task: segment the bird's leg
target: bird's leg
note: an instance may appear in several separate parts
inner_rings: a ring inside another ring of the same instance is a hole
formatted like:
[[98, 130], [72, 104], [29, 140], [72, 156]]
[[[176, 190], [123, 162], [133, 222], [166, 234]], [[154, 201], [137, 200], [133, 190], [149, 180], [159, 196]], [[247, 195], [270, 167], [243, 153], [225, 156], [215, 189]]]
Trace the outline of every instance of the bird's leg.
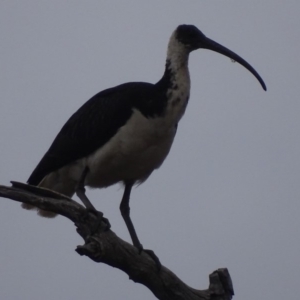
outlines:
[[130, 217], [130, 210], [129, 203], [131, 190], [134, 183], [135, 182], [128, 182], [126, 183], [125, 184], [125, 188], [123, 196], [120, 204], [120, 208], [121, 214], [124, 220], [132, 240], [134, 246], [138, 249], [139, 253], [143, 251], [147, 253], [154, 261], [156, 264], [158, 268], [159, 271], [161, 267], [161, 264], [158, 258], [152, 250], [143, 249], [143, 247], [139, 240], [137, 235], [133, 224]]
[[139, 251], [140, 253], [143, 249], [143, 247], [138, 238], [133, 224], [130, 217], [130, 209], [129, 205], [130, 195], [133, 184], [133, 182], [131, 182], [125, 184], [125, 188], [121, 203], [120, 204], [120, 208], [121, 214], [124, 220], [127, 227], [132, 240], [133, 244]]
[[76, 188], [76, 194], [80, 199], [88, 210], [93, 211], [97, 211], [88, 198], [85, 193], [85, 188], [84, 184], [86, 176], [89, 170], [86, 166], [81, 176]]
[[88, 198], [85, 193], [85, 189], [84, 182], [85, 184], [85, 179], [89, 171], [88, 167], [85, 167], [85, 168], [81, 176], [76, 188], [76, 194], [85, 206], [88, 212], [92, 212], [93, 213], [99, 218], [99, 222], [104, 221], [107, 227], [106, 230], [107, 230], [111, 227], [109, 222], [108, 219], [104, 218], [102, 212], [96, 210], [96, 209], [93, 205]]

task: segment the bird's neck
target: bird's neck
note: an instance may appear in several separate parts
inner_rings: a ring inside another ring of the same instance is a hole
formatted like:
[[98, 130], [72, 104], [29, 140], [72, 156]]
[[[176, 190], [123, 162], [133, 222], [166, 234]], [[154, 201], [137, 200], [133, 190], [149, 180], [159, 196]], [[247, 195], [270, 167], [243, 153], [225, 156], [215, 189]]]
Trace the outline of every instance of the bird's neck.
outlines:
[[189, 52], [184, 45], [177, 40], [175, 32], [174, 32], [171, 37], [169, 41], [167, 53], [167, 63], [169, 60], [170, 64], [169, 67], [175, 73], [179, 71], [185, 70], [188, 71], [188, 64]]
[[176, 38], [175, 34], [174, 32], [170, 39], [168, 46], [167, 56], [164, 75], [158, 84], [162, 85], [166, 91], [167, 101], [167, 112], [170, 113], [171, 111], [177, 121], [178, 122], [184, 113], [186, 106], [188, 102], [190, 91], [190, 77], [188, 68], [188, 64], [189, 52]]
[[161, 80], [164, 84], [168, 84], [168, 88], [177, 87], [183, 84], [190, 84], [190, 79], [188, 67], [189, 51], [176, 39], [176, 35], [174, 31], [169, 41], [166, 60], [165, 71], [163, 76]]

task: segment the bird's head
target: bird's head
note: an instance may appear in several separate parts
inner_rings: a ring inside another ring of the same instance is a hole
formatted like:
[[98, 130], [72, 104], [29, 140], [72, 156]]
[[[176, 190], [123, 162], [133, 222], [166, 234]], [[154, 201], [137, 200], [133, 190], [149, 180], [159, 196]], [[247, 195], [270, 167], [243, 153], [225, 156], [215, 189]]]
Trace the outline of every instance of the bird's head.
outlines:
[[178, 42], [183, 45], [188, 52], [190, 52], [201, 48], [211, 50], [219, 53], [224, 55], [241, 64], [253, 74], [257, 79], [260, 83], [264, 90], [266, 90], [266, 86], [264, 82], [260, 76], [251, 65], [238, 55], [232, 51], [227, 48], [208, 38], [196, 27], [193, 25], [179, 25], [175, 32], [175, 36]]
[[179, 25], [176, 30], [175, 33], [176, 38], [179, 42], [185, 46], [187, 50], [192, 51], [201, 48], [202, 44], [206, 43], [205, 42], [206, 37], [196, 26], [192, 25]]

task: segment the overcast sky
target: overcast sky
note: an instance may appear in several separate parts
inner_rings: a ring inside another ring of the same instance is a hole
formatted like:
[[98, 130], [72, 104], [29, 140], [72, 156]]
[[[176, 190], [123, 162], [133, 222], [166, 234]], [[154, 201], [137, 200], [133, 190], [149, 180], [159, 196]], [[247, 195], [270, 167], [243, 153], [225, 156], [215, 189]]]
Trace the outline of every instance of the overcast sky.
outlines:
[[[300, 33], [300, 1], [259, 0], [245, 1], [122, 1], [0, 0], [0, 154], [0, 184], [8, 185], [10, 180], [26, 181], [64, 123], [81, 105], [98, 91], [129, 81], [157, 82], [163, 74], [167, 44], [172, 31], [180, 24], [194, 24], [209, 37], [236, 52], [250, 63], [265, 80], [268, 89], [265, 93], [255, 78], [245, 69], [224, 56], [203, 49], [193, 53], [190, 58], [191, 98], [185, 115], [180, 123], [173, 147], [165, 163], [144, 184], [133, 190], [131, 201], [132, 218], [144, 248], [153, 249], [163, 263], [193, 288], [204, 289], [208, 287], [208, 275], [217, 268], [227, 267], [232, 277], [237, 300], [261, 299], [265, 300], [298, 299], [300, 256], [300, 200], [299, 165], [300, 93]], [[129, 280], [127, 275], [118, 270], [79, 256], [74, 250], [82, 241], [71, 222], [61, 216], [49, 221], [20, 208], [20, 204], [6, 199], [0, 199], [0, 299], [7, 300], [108, 299], [154, 299], [153, 294], [144, 287]], [[103, 190], [88, 191], [88, 195], [97, 208], [111, 221], [112, 229], [122, 238], [131, 241], [119, 211], [122, 189], [117, 185]]]

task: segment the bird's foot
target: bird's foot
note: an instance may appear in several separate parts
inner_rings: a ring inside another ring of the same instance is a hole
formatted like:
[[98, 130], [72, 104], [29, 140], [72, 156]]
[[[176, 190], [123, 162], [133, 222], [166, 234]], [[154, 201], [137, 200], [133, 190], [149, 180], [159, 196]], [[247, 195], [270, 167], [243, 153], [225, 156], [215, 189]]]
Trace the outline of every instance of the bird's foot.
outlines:
[[148, 249], [144, 249], [142, 245], [143, 244], [138, 244], [140, 245], [135, 246], [138, 250], [139, 254], [141, 254], [141, 252], [144, 252], [150, 256], [155, 263], [157, 267], [158, 272], [159, 271], [161, 270], [161, 266], [162, 266], [159, 259], [156, 255], [153, 250]]
[[156, 265], [159, 272], [161, 270], [161, 266], [162, 266], [159, 259], [156, 255], [153, 250], [147, 249], [142, 250], [146, 253], [152, 258]]
[[104, 231], [108, 231], [111, 227], [109, 220], [107, 218], [103, 217], [103, 213], [95, 209], [87, 208], [84, 213], [84, 218], [87, 218], [90, 213], [94, 215], [96, 217], [96, 221], [95, 225], [94, 225], [92, 230], [92, 234], [96, 232], [102, 225], [102, 221], [105, 225]]

